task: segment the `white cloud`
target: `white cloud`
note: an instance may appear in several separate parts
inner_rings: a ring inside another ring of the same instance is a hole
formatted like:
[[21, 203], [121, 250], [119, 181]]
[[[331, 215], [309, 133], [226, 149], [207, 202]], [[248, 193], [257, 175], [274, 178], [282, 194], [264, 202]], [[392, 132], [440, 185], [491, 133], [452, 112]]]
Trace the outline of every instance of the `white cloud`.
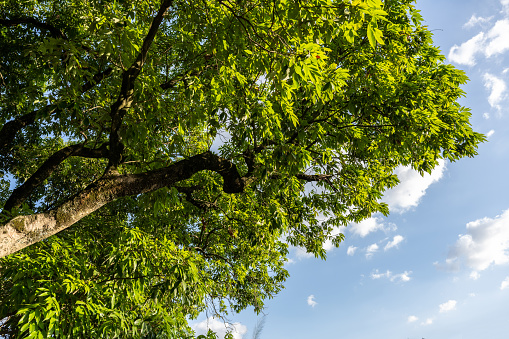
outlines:
[[455, 309], [456, 307], [457, 301], [455, 300], [448, 300], [448, 301], [444, 303], [439, 305], [439, 312], [442, 313], [451, 311]]
[[469, 28], [473, 27], [478, 24], [481, 24], [486, 23], [492, 20], [493, 16], [489, 17], [479, 17], [474, 14], [473, 14], [469, 20], [469, 21], [462, 26], [465, 28]]
[[400, 235], [397, 235], [393, 237], [393, 240], [388, 242], [384, 248], [384, 251], [386, 251], [391, 248], [395, 247], [404, 240], [404, 237]]
[[285, 266], [286, 265], [294, 264], [295, 262], [296, 261], [290, 258], [286, 258]]
[[372, 257], [374, 253], [378, 251], [379, 247], [376, 243], [374, 243], [370, 245], [366, 248], [366, 258], [370, 258]]
[[391, 281], [399, 280], [399, 281], [403, 282], [407, 282], [412, 279], [411, 278], [409, 275], [413, 272], [410, 271], [405, 271], [405, 272], [398, 274], [394, 275], [391, 279]]
[[504, 19], [496, 22], [494, 26], [490, 30], [487, 35], [487, 40], [489, 40], [485, 48], [484, 52], [486, 57], [490, 57], [494, 55], [503, 53], [507, 50], [509, 50], [509, 40], [507, 36], [509, 29], [509, 19]]
[[291, 246], [295, 251], [295, 255], [298, 260], [315, 257], [314, 256], [314, 254], [312, 253], [307, 252], [305, 248]]
[[322, 247], [326, 252], [330, 251], [335, 248], [335, 247], [330, 239], [328, 239], [323, 243]]
[[480, 276], [479, 272], [475, 271], [472, 271], [470, 275], [470, 278], [474, 280], [476, 280], [480, 278]]
[[483, 31], [459, 46], [455, 44], [449, 51], [448, 59], [453, 62], [464, 65], [473, 66], [476, 64], [475, 55], [480, 52], [483, 48], [485, 43], [485, 36]]
[[431, 325], [433, 323], [433, 319], [431, 318], [427, 318], [426, 321], [422, 322], [421, 325]]
[[509, 288], [509, 277], [506, 277], [504, 281], [501, 284], [500, 289], [503, 290], [507, 288]]
[[315, 296], [313, 295], [311, 295], [307, 297], [307, 304], [312, 307], [314, 308], [318, 303], [314, 300]]
[[484, 79], [484, 84], [485, 88], [489, 90], [490, 94], [488, 98], [488, 101], [491, 106], [495, 108], [500, 109], [500, 102], [504, 99], [506, 90], [507, 90], [507, 86], [504, 80], [486, 72], [483, 77]]
[[350, 232], [351, 232], [362, 237], [366, 236], [370, 233], [380, 230], [387, 232], [397, 229], [396, 225], [392, 224], [393, 223], [384, 224], [381, 218], [377, 217], [373, 217], [362, 220], [360, 223], [354, 223], [349, 226]]
[[509, 263], [509, 210], [505, 210], [502, 214], [493, 218], [485, 218], [467, 223], [466, 228], [467, 234], [461, 235], [454, 246], [450, 250], [446, 260], [445, 267], [450, 270], [458, 270], [462, 263], [476, 271], [482, 271], [486, 269], [491, 265], [499, 265]]
[[192, 329], [194, 330], [196, 335], [206, 335], [209, 328], [217, 334], [219, 338], [223, 338], [230, 331], [234, 339], [242, 339], [243, 335], [247, 333], [247, 327], [238, 322], [236, 323], [230, 324], [226, 322], [220, 321], [210, 316], [209, 318], [193, 325], [191, 325]]
[[353, 246], [349, 246], [347, 250], [347, 255], [352, 256], [354, 255], [356, 250], [357, 250], [357, 247]]
[[469, 297], [474, 297], [477, 295], [474, 293], [469, 293]]
[[486, 135], [487, 138], [490, 138], [495, 132], [493, 129], [489, 131]]
[[[481, 32], [460, 45], [454, 45], [450, 50], [448, 56], [449, 60], [456, 63], [464, 65], [473, 66], [476, 64], [476, 54], [483, 54], [487, 58], [503, 53], [509, 49], [509, 40], [507, 37], [507, 33], [509, 30], [509, 19], [506, 18], [501, 20], [496, 21], [494, 25], [486, 32]], [[488, 23], [493, 18], [483, 18], [473, 15], [469, 21], [463, 27], [472, 27], [478, 23]], [[505, 5], [505, 9], [509, 15], [509, 5]]]
[[409, 167], [398, 167], [395, 172], [400, 181], [399, 185], [386, 191], [383, 199], [389, 206], [390, 210], [402, 213], [413, 207], [416, 207], [430, 185], [438, 181], [442, 178], [445, 168], [445, 161], [441, 158], [438, 165], [431, 174], [425, 173], [423, 177], [416, 171]]
[[490, 119], [490, 117], [489, 113], [485, 112], [484, 114], [483, 112], [483, 118], [486, 120]]
[[391, 273], [388, 269], [385, 273], [379, 273], [378, 268], [376, 271], [371, 274], [371, 278], [373, 279], [388, 278], [392, 275], [392, 271]]
[[392, 282], [407, 282], [411, 280], [410, 274], [413, 272], [409, 271], [406, 271], [402, 273], [398, 274], [394, 274], [390, 271], [388, 270], [384, 273], [380, 273], [378, 269], [377, 269], [371, 274], [371, 278], [375, 280], [375, 279], [379, 279], [384, 278], [388, 279]]
[[418, 317], [412, 315], [408, 317], [407, 321], [410, 323], [414, 322], [418, 320]]

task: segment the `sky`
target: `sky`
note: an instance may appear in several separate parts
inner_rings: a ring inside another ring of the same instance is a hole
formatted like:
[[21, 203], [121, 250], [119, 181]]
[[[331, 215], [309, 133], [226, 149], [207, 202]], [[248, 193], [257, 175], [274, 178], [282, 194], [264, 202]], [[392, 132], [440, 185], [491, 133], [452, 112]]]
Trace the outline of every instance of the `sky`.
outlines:
[[509, 25], [509, 0], [421, 0], [416, 2], [427, 25], [434, 35], [434, 41], [451, 64], [465, 71], [471, 82], [463, 87], [467, 94], [459, 103], [472, 109], [471, 122], [475, 130], [486, 135], [489, 140], [478, 148], [479, 156], [451, 163], [442, 161], [431, 175], [421, 176], [406, 167], [397, 169], [401, 184], [385, 194], [391, 213], [388, 217], [378, 215], [344, 229], [345, 240], [338, 249], [326, 244], [327, 261], [317, 259], [296, 248], [292, 248], [287, 266], [290, 275], [282, 292], [266, 303], [264, 314], [257, 316], [251, 309], [230, 316], [228, 324], [204, 315], [191, 323], [197, 334], [205, 333], [208, 327], [223, 336], [227, 327], [232, 328], [235, 339], [252, 339], [256, 324], [265, 317], [258, 339], [298, 339], [321, 338], [364, 339], [372, 338], [411, 339], [450, 339], [507, 338], [509, 331]]

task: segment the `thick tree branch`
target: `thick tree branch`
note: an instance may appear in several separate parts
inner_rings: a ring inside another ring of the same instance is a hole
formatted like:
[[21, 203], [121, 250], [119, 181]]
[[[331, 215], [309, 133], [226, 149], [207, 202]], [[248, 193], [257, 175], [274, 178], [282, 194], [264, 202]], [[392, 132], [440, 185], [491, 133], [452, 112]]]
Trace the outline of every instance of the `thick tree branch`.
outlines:
[[103, 177], [77, 195], [51, 211], [32, 215], [25, 215], [16, 217], [0, 227], [0, 258], [8, 255], [55, 234], [68, 227], [110, 202], [122, 197], [141, 194], [153, 191], [163, 187], [172, 186], [179, 182], [190, 178], [193, 174], [205, 170], [213, 171], [221, 175], [223, 179], [223, 192], [228, 193], [241, 193], [244, 189], [244, 184], [235, 165], [229, 161], [208, 151], [175, 163], [164, 168], [140, 174], [112, 175]]
[[67, 36], [60, 30], [54, 26], [31, 17], [17, 17], [19, 18], [5, 19], [0, 19], [0, 25], [9, 27], [10, 26], [15, 26], [21, 24], [30, 24], [40, 29], [49, 31], [54, 38], [61, 38], [67, 40]]
[[65, 159], [72, 156], [78, 156], [90, 158], [106, 158], [108, 155], [107, 144], [103, 144], [100, 148], [96, 149], [85, 148], [83, 144], [79, 144], [77, 145], [72, 145], [64, 148], [56, 152], [48, 158], [34, 174], [22, 185], [14, 190], [9, 198], [6, 202], [4, 207], [4, 211], [10, 211], [11, 209], [20, 207], [22, 203], [26, 200], [35, 188], [44, 182]]
[[136, 59], [133, 63], [122, 75], [122, 84], [118, 98], [112, 106], [110, 114], [111, 118], [110, 139], [110, 160], [106, 172], [116, 168], [120, 164], [123, 150], [123, 145], [120, 140], [119, 131], [125, 114], [131, 106], [133, 98], [134, 88], [134, 83], [140, 72], [147, 58], [149, 49], [155, 37], [166, 11], [171, 5], [174, 0], [164, 0], [157, 14], [154, 18], [147, 34], [144, 40], [140, 51]]

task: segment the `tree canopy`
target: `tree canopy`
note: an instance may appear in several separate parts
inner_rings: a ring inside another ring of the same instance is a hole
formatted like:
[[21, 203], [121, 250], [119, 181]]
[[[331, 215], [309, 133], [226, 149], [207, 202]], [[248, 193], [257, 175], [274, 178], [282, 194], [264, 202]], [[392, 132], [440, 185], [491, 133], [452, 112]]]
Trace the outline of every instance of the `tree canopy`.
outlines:
[[194, 336], [186, 321], [204, 311], [221, 316], [250, 307], [260, 312], [264, 301], [278, 293], [288, 275], [284, 265], [291, 244], [325, 259], [324, 242], [330, 240], [337, 246], [344, 237], [337, 228], [389, 210], [382, 200], [383, 191], [399, 183], [394, 171], [398, 166], [409, 166], [423, 173], [431, 171], [441, 158], [451, 161], [476, 154], [477, 145], [485, 139], [469, 126], [470, 111], [458, 103], [466, 75], [445, 62], [418, 12], [410, 0], [202, 0], [123, 1], [97, 0], [1, 0], [0, 5], [0, 209], [0, 337], [56, 337], [189, 338]]

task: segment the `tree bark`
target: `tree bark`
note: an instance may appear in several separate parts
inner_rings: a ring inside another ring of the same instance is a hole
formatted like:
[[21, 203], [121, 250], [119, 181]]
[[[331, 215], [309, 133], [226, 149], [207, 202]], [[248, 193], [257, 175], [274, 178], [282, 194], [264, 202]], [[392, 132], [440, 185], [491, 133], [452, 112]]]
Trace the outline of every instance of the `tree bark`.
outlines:
[[112, 175], [103, 177], [76, 196], [51, 211], [37, 214], [17, 216], [0, 227], [0, 257], [6, 256], [49, 237], [67, 228], [106, 204], [122, 197], [141, 194], [153, 191], [163, 187], [171, 186], [180, 181], [188, 179], [194, 174], [203, 170], [211, 170], [223, 176], [223, 192], [228, 193], [243, 193], [244, 185], [243, 179], [239, 174], [235, 164], [208, 151], [183, 160], [164, 168], [140, 174]]

